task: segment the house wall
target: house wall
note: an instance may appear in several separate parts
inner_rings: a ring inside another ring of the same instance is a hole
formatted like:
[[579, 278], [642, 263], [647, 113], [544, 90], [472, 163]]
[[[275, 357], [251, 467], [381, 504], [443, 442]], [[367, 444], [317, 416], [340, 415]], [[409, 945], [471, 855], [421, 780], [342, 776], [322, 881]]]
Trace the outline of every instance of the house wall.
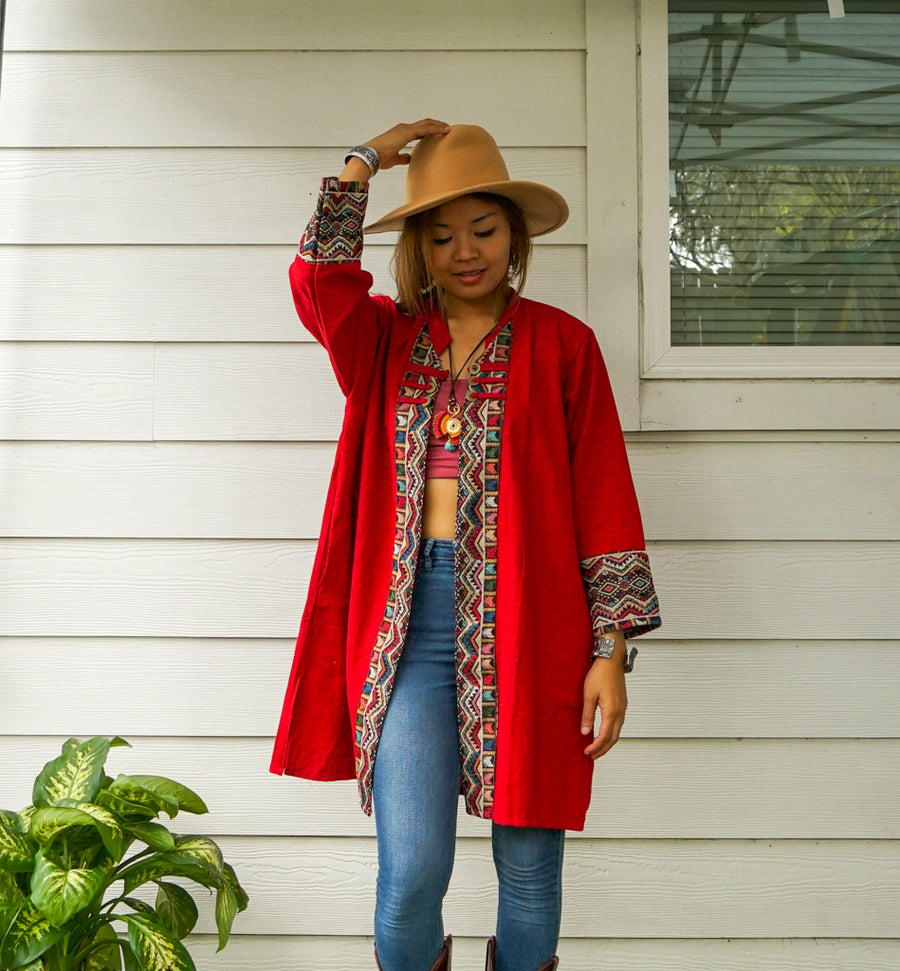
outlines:
[[[324, 354], [295, 319], [286, 274], [321, 176], [339, 171], [343, 149], [401, 120], [426, 115], [486, 125], [499, 139], [514, 176], [549, 182], [569, 198], [574, 216], [562, 231], [539, 241], [529, 293], [589, 320], [602, 339], [624, 421], [665, 623], [640, 643], [624, 739], [599, 762], [587, 829], [567, 840], [561, 956], [565, 969], [886, 969], [900, 964], [896, 914], [900, 881], [898, 767], [900, 465], [895, 421], [848, 426], [827, 409], [846, 384], [818, 382], [824, 417], [791, 423], [791, 384], [746, 380], [754, 406], [741, 408], [716, 381], [687, 380], [680, 395], [639, 377], [643, 287], [654, 268], [640, 264], [641, 163], [653, 133], [642, 131], [636, 7], [569, 0], [439, 4], [242, 0], [10, 0], [0, 103], [0, 598], [0, 734], [4, 762], [0, 806], [27, 803], [31, 779], [67, 735], [124, 734], [135, 748], [112, 753], [111, 770], [165, 773], [196, 788], [212, 812], [177, 824], [216, 837], [252, 896], [227, 949], [216, 957], [209, 907], [190, 946], [200, 967], [345, 970], [370, 966], [375, 853], [371, 821], [358, 810], [354, 783], [318, 784], [268, 775], [268, 758], [312, 562], [343, 401]], [[496, 904], [487, 824], [462, 814], [457, 864], [445, 911], [461, 969], [480, 967]], [[403, 178], [387, 172], [374, 183], [372, 214], [400, 204]], [[388, 293], [389, 241], [367, 244], [365, 263]]]

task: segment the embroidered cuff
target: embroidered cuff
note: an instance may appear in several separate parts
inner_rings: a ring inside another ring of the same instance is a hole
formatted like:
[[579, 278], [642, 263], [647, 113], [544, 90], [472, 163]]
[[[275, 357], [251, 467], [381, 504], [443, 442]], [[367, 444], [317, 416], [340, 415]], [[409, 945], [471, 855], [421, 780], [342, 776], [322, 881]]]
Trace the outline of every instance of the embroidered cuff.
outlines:
[[580, 561], [582, 577], [588, 599], [594, 635], [598, 637], [612, 630], [621, 629], [626, 638], [639, 636], [661, 625], [661, 618], [647, 553], [641, 549], [589, 557]]
[[341, 263], [359, 260], [362, 252], [362, 229], [368, 198], [368, 182], [341, 182], [337, 177], [324, 177], [321, 182], [316, 209], [307, 226], [299, 245], [298, 254], [304, 261], [314, 263]]

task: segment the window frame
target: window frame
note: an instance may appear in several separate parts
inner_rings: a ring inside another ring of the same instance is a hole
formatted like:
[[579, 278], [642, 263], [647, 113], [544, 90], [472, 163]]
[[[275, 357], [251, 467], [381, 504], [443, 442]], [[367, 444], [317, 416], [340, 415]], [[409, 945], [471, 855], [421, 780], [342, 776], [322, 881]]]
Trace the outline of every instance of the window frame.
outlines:
[[[635, 0], [638, 42], [639, 112], [640, 229], [641, 301], [643, 311], [640, 374], [641, 381], [666, 381], [690, 379], [748, 379], [769, 378], [826, 379], [883, 379], [900, 377], [900, 346], [871, 345], [867, 346], [672, 346], [671, 337], [669, 245], [668, 86], [668, 0]], [[659, 138], [665, 139], [664, 150], [659, 151]], [[900, 414], [894, 414], [894, 425]]]

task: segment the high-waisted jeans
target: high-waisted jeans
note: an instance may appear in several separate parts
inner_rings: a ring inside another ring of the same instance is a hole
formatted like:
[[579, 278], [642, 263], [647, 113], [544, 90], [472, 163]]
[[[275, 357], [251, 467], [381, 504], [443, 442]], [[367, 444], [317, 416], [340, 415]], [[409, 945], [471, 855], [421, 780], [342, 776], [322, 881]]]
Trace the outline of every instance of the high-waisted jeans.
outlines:
[[[375, 947], [383, 971], [429, 971], [442, 950], [444, 935], [442, 905], [453, 867], [460, 776], [455, 659], [455, 620], [454, 540], [424, 538], [420, 550], [408, 633], [378, 745], [374, 774], [374, 804], [379, 860], [375, 922]], [[536, 971], [555, 955], [560, 925], [564, 830], [492, 825], [492, 849], [499, 885], [497, 932], [497, 971]]]

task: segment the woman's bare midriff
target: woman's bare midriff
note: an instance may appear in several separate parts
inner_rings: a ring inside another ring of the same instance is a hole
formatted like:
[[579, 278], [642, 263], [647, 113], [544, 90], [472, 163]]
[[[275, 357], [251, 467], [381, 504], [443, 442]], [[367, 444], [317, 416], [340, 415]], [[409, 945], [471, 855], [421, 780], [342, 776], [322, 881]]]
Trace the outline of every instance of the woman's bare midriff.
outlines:
[[457, 478], [432, 477], [425, 479], [422, 536], [443, 539], [451, 539], [455, 538], [457, 498]]

